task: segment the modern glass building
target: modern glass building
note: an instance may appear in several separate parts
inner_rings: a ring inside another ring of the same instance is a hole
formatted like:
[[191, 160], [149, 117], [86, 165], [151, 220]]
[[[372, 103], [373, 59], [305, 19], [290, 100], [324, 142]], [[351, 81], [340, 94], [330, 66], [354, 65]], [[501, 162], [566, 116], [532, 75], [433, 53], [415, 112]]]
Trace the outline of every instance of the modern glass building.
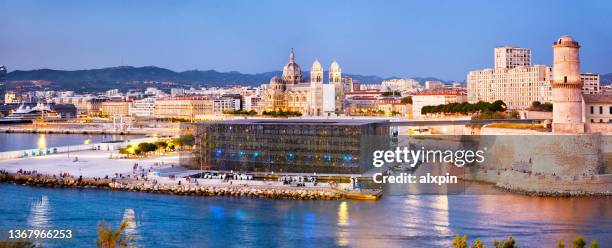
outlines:
[[193, 154], [186, 159], [181, 159], [181, 165], [194, 169], [233, 171], [278, 172], [326, 173], [362, 173], [372, 167], [372, 154], [374, 150], [387, 149], [390, 141], [389, 134], [389, 127], [386, 121], [374, 120], [348, 120], [339, 119], [335, 120], [299, 119], [250, 119], [201, 123], [197, 123], [188, 128], [196, 137], [196, 148]]

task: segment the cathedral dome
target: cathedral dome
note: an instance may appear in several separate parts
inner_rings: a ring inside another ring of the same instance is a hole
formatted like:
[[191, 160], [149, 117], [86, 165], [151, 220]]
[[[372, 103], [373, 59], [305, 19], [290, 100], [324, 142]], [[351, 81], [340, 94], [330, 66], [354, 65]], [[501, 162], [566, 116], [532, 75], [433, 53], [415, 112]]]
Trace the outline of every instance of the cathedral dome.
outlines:
[[290, 54], [290, 58], [289, 63], [286, 64], [283, 69], [283, 81], [284, 79], [287, 84], [296, 84], [300, 82], [302, 77], [302, 74], [300, 66], [296, 63], [295, 62], [295, 55], [293, 49], [292, 49]]
[[282, 84], [282, 82], [281, 78], [277, 77], [279, 76], [276, 76], [272, 77], [269, 84], [271, 85], [278, 84]]

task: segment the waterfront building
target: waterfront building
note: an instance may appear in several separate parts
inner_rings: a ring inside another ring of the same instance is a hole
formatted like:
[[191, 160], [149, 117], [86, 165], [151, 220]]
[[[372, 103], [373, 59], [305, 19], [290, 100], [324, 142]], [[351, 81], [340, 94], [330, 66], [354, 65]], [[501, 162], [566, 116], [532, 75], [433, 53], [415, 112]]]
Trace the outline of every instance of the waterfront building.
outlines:
[[581, 73], [580, 77], [583, 83], [582, 93], [585, 94], [597, 94], [601, 93], [600, 80], [600, 75], [595, 73]]
[[254, 110], [252, 111], [260, 112], [260, 104], [262, 100], [262, 98], [258, 95], [248, 95], [243, 97], [244, 101], [243, 108], [245, 111], [249, 111]]
[[410, 92], [414, 92], [418, 90], [419, 86], [419, 82], [413, 79], [392, 79], [388, 80], [385, 80], [381, 82], [383, 91], [391, 91]]
[[553, 48], [554, 58], [552, 86], [553, 112], [553, 132], [566, 133], [582, 133], [585, 131], [583, 119], [582, 102], [583, 102], [582, 93], [583, 84], [581, 78], [580, 72], [579, 43], [569, 36], [565, 35], [557, 39], [553, 44]]
[[129, 111], [129, 115], [131, 116], [138, 117], [151, 117], [154, 115], [155, 105], [155, 98], [149, 97], [145, 98], [132, 101], [134, 102], [130, 105]]
[[222, 114], [226, 111], [236, 110], [240, 110], [241, 108], [241, 101], [239, 97], [238, 98], [228, 97], [219, 97], [221, 98], [214, 99], [213, 102], [213, 114]]
[[412, 114], [414, 118], [420, 118], [424, 117], [421, 113], [422, 108], [425, 106], [432, 106], [444, 104], [455, 103], [460, 103], [468, 101], [466, 93], [462, 91], [446, 90], [434, 90], [432, 91], [426, 91], [420, 92], [412, 96]]
[[[585, 114], [585, 118], [587, 123], [608, 123], [612, 129], [612, 93], [607, 94], [595, 94], [583, 95], [586, 109]], [[591, 125], [593, 124], [586, 124]]]
[[367, 115], [367, 113], [373, 113], [378, 111], [378, 101], [377, 97], [369, 96], [351, 96], [346, 99], [346, 104], [345, 111], [347, 115]]
[[428, 90], [432, 90], [445, 87], [444, 86], [444, 83], [440, 81], [425, 81], [425, 89]]
[[533, 101], [546, 102], [551, 102], [551, 91], [550, 80], [552, 77], [552, 68], [542, 65], [537, 65], [533, 66], [520, 66], [512, 68], [501, 68], [470, 71], [467, 76], [467, 82], [468, 102], [475, 103], [479, 101], [492, 102], [497, 100], [501, 100], [505, 102], [509, 109], [521, 109], [528, 108]]
[[[311, 68], [310, 82], [303, 81], [300, 67], [295, 60], [295, 54], [292, 48], [289, 58], [289, 62], [284, 66], [282, 77], [274, 76], [266, 87], [263, 99], [264, 103], [263, 111], [270, 111], [278, 110], [291, 111], [296, 111], [306, 115], [323, 115], [325, 111], [323, 109], [324, 104], [323, 97], [324, 93], [323, 70], [320, 63], [317, 59], [313, 64]], [[330, 67], [329, 76], [329, 84], [334, 86], [334, 91], [335, 110], [336, 114], [341, 108], [344, 90], [343, 89], [341, 69], [337, 62], [334, 61]], [[331, 92], [328, 88], [327, 92]]]
[[189, 120], [193, 120], [198, 115], [213, 115], [213, 102], [211, 98], [207, 97], [169, 97], [167, 98], [161, 98], [156, 100], [155, 103], [154, 115], [159, 118], [176, 118]]
[[129, 110], [131, 105], [132, 105], [132, 101], [130, 100], [107, 100], [109, 101], [105, 101], [100, 104], [100, 112], [105, 115], [114, 116], [129, 116], [130, 114]]
[[375, 149], [384, 150], [389, 146], [389, 128], [385, 121], [344, 119], [322, 120], [311, 119], [265, 120], [239, 120], [199, 123], [192, 124], [197, 146], [194, 156], [181, 158], [181, 164], [191, 169], [200, 169], [230, 171], [235, 171], [321, 173], [362, 173], [372, 167], [372, 154]]
[[508, 46], [502, 46], [494, 48], [494, 61], [495, 69], [510, 69], [518, 67], [531, 67], [531, 50], [527, 48], [523, 48]]

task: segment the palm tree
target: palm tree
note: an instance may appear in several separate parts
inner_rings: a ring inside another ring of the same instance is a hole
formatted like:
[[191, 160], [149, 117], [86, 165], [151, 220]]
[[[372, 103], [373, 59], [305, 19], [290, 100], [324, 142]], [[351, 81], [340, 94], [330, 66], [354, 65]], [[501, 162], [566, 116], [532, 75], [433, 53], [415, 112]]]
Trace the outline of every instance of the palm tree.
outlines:
[[96, 242], [97, 246], [103, 248], [107, 248], [126, 247], [128, 246], [128, 242], [125, 237], [122, 236], [122, 232], [125, 230], [128, 225], [128, 221], [123, 221], [117, 230], [113, 230], [110, 224], [107, 225], [102, 219], [98, 224], [97, 232], [98, 236], [98, 240]]

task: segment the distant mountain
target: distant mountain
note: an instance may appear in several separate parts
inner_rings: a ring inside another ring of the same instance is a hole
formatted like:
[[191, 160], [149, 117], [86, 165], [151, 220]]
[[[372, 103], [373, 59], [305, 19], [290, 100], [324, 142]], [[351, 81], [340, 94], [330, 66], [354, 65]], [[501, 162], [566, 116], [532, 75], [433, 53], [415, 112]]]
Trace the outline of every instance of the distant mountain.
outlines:
[[[193, 70], [181, 72], [176, 72], [168, 69], [151, 66], [142, 67], [123, 66], [100, 69], [80, 70], [71, 71], [44, 69], [24, 71], [18, 70], [8, 73], [6, 78], [10, 86], [22, 85], [32, 81], [45, 81], [44, 88], [64, 90], [87, 91], [95, 91], [115, 88], [122, 89], [139, 89], [153, 86], [157, 87], [166, 88], [181, 86], [185, 87], [194, 86], [209, 86], [242, 85], [256, 86], [262, 83], [267, 83], [273, 76], [283, 74], [279, 71], [275, 71], [253, 74], [245, 74], [233, 71], [229, 72], [220, 72], [213, 70], [202, 71], [198, 70]], [[366, 76], [354, 74], [345, 74], [362, 83], [377, 84], [386, 79], [378, 76]], [[417, 78], [421, 83], [427, 80], [435, 80], [444, 81], [431, 77]], [[310, 75], [306, 70], [303, 75]]]
[[612, 84], [612, 73], [607, 73], [609, 74], [602, 74], [600, 77], [600, 81], [602, 85], [605, 85]]

